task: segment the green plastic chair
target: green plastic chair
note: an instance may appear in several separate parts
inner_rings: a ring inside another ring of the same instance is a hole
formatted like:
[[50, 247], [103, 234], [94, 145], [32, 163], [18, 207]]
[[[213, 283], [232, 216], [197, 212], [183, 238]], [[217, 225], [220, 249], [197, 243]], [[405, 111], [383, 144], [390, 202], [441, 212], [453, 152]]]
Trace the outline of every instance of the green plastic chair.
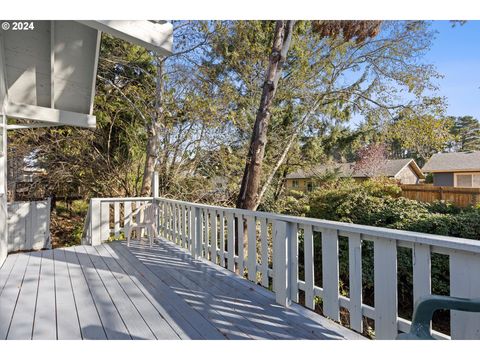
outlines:
[[416, 302], [410, 332], [398, 335], [396, 340], [435, 340], [431, 333], [430, 326], [433, 314], [435, 311], [443, 309], [448, 310], [454, 310], [470, 312], [480, 312], [480, 299], [469, 299], [445, 296], [432, 295], [428, 296], [422, 297]]

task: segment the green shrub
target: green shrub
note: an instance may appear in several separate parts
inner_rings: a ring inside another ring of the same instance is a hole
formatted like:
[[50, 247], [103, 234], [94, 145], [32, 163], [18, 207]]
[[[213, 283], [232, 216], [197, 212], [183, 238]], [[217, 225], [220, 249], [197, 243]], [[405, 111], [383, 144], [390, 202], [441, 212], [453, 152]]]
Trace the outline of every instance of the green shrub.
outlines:
[[459, 214], [462, 210], [463, 209], [450, 202], [442, 200], [439, 200], [432, 203], [428, 203], [427, 206], [428, 210], [432, 213], [447, 214]]
[[404, 198], [398, 197], [397, 186], [387, 182], [376, 182], [372, 180], [361, 182], [355, 182], [351, 180], [342, 180], [327, 185], [314, 191], [309, 197], [309, 210], [305, 213], [309, 217], [367, 225], [434, 234], [474, 239], [480, 240], [480, 209], [472, 207], [463, 209], [444, 201], [435, 202], [430, 204]]
[[396, 197], [400, 196], [402, 191], [396, 181], [388, 178], [378, 178], [374, 179], [369, 179], [365, 181], [358, 183], [359, 187], [363, 188], [368, 193], [373, 196], [381, 197], [388, 196], [392, 197]]
[[278, 199], [271, 198], [267, 198], [261, 205], [258, 210], [260, 211], [276, 213], [281, 213], [286, 215], [299, 216], [306, 216], [310, 209], [309, 204], [309, 198], [303, 191], [298, 191], [290, 190], [287, 196], [284, 196]]
[[[290, 205], [284, 208], [288, 213], [301, 214], [303, 210], [307, 216], [316, 218], [389, 228], [480, 240], [480, 207], [460, 208], [450, 203], [440, 201], [429, 204], [399, 197], [399, 187], [391, 182], [370, 180], [362, 182], [357, 182], [350, 179], [344, 179], [326, 183], [307, 196], [289, 199], [284, 202]], [[410, 249], [399, 248], [397, 258], [398, 288], [400, 309], [400, 315], [408, 317], [412, 310], [412, 253]], [[372, 241], [364, 241], [362, 248], [362, 258], [364, 302], [373, 306], [374, 275], [373, 245]], [[432, 293], [449, 295], [449, 262], [447, 256], [432, 253]], [[341, 240], [339, 244], [339, 262], [340, 280], [342, 284], [348, 284], [348, 242]], [[321, 281], [321, 243], [318, 233], [315, 237], [314, 250], [317, 259], [315, 272], [316, 282]], [[342, 291], [348, 291], [347, 285]]]
[[345, 180], [321, 188], [312, 193], [310, 197], [310, 210], [307, 216], [318, 218], [360, 224], [384, 227], [405, 228], [407, 223], [427, 217], [429, 213], [426, 204], [399, 197], [399, 189], [397, 185], [387, 181], [378, 182], [371, 180], [363, 182], [357, 182]]

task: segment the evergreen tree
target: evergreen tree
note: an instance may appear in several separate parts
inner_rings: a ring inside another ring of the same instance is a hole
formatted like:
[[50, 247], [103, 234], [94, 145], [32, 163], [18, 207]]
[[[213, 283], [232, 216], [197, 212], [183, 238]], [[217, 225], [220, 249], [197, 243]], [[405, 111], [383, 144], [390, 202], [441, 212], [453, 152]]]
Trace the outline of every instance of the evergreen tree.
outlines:
[[455, 118], [453, 127], [452, 132], [457, 138], [453, 145], [453, 150], [462, 152], [467, 151], [480, 151], [480, 122], [475, 118], [471, 116], [463, 116]]

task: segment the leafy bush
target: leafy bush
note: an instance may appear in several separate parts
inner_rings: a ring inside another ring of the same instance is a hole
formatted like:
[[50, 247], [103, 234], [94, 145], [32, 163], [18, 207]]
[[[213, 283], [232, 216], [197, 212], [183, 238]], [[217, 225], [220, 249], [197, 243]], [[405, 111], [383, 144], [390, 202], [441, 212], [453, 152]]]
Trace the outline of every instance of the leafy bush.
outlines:
[[298, 216], [305, 216], [310, 210], [309, 202], [309, 198], [302, 191], [297, 191], [291, 190], [288, 195], [277, 200], [273, 199], [268, 199], [271, 201], [264, 202], [258, 210], [262, 211], [277, 213], [282, 213], [287, 215]]
[[[306, 216], [330, 220], [419, 232], [480, 240], [480, 208], [471, 207], [462, 209], [450, 203], [440, 201], [429, 204], [399, 197], [400, 189], [396, 184], [386, 180], [378, 181], [372, 180], [357, 182], [350, 179], [327, 182], [307, 196], [298, 196], [285, 200], [285, 204], [290, 204], [284, 208], [288, 213], [298, 215], [305, 212]], [[400, 315], [408, 317], [412, 310], [412, 254], [410, 249], [398, 248], [398, 284]], [[449, 263], [446, 255], [432, 254], [432, 293], [449, 295]], [[374, 275], [373, 270], [373, 243], [367, 240], [362, 247], [362, 258], [364, 293], [364, 302], [373, 306]], [[342, 284], [348, 284], [348, 244], [344, 241], [339, 242], [340, 280]], [[314, 249], [317, 259], [321, 259], [321, 240], [315, 238]], [[321, 281], [321, 261], [316, 262], [315, 274], [317, 281]]]
[[399, 197], [398, 186], [389, 182], [370, 180], [363, 182], [356, 182], [352, 180], [340, 180], [327, 185], [314, 191], [309, 198], [310, 210], [305, 214], [310, 217], [367, 225], [435, 234], [467, 238], [480, 240], [480, 209], [472, 207], [463, 209], [445, 201], [440, 201], [429, 204]]
[[462, 210], [461, 208], [450, 202], [442, 200], [437, 200], [432, 203], [428, 203], [427, 206], [430, 213], [449, 214], [458, 214], [463, 211]]
[[330, 220], [385, 227], [404, 228], [406, 223], [427, 217], [429, 212], [426, 205], [415, 201], [399, 197], [400, 188], [396, 184], [386, 181], [377, 182], [373, 180], [369, 180], [362, 182], [356, 182], [352, 180], [341, 180], [316, 190], [310, 197], [310, 210], [307, 216]]

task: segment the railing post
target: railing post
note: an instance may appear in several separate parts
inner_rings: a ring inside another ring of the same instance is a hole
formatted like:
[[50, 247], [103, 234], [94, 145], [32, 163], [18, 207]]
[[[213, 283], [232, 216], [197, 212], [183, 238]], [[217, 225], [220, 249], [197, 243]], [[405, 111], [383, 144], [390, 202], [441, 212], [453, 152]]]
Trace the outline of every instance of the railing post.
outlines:
[[159, 213], [159, 231], [160, 237], [165, 238], [165, 202], [162, 200], [161, 199], [158, 207]]
[[375, 335], [376, 339], [385, 340], [395, 339], [398, 333], [397, 316], [397, 311], [398, 307], [397, 300], [397, 250], [396, 241], [392, 239], [388, 239], [377, 237], [374, 241], [374, 293], [375, 315]]
[[194, 256], [195, 251], [194, 250], [194, 221], [194, 215], [192, 209], [190, 205], [186, 207], [186, 210], [188, 218], [188, 223], [187, 244], [187, 249], [190, 250], [191, 255]]
[[110, 236], [110, 203], [108, 202], [101, 202], [100, 206], [101, 214], [101, 242], [108, 240]]
[[194, 253], [194, 258], [196, 259], [200, 257], [201, 257], [202, 249], [202, 245], [201, 241], [202, 237], [202, 230], [201, 211], [199, 207], [195, 207], [194, 210], [194, 218], [195, 224], [194, 229], [195, 233], [193, 238], [194, 240], [192, 245], [194, 250], [195, 251], [191, 251]]
[[[450, 296], [466, 298], [474, 298], [478, 299], [480, 296], [480, 282], [479, 278], [480, 268], [480, 255], [476, 254], [459, 251], [453, 251], [450, 256]], [[476, 340], [480, 339], [480, 314], [464, 312], [455, 310], [451, 312], [451, 336], [453, 340], [462, 339]]]
[[155, 197], [153, 197], [152, 200], [154, 223], [156, 231], [156, 237], [160, 238], [160, 231], [159, 233], [160, 225], [160, 210], [158, 204], [159, 204], [158, 199], [157, 201]]
[[288, 251], [288, 257], [289, 287], [290, 301], [297, 302], [297, 304], [299, 300], [298, 295], [298, 227], [297, 223], [288, 223], [287, 231], [288, 239], [287, 243]]
[[101, 204], [100, 199], [91, 199], [90, 203], [91, 213], [91, 222], [90, 220], [91, 228], [90, 232], [91, 236], [91, 246], [101, 245]]
[[275, 231], [273, 239], [273, 266], [276, 302], [284, 306], [290, 306], [289, 271], [289, 240], [290, 227], [288, 223], [283, 221], [275, 221]]

